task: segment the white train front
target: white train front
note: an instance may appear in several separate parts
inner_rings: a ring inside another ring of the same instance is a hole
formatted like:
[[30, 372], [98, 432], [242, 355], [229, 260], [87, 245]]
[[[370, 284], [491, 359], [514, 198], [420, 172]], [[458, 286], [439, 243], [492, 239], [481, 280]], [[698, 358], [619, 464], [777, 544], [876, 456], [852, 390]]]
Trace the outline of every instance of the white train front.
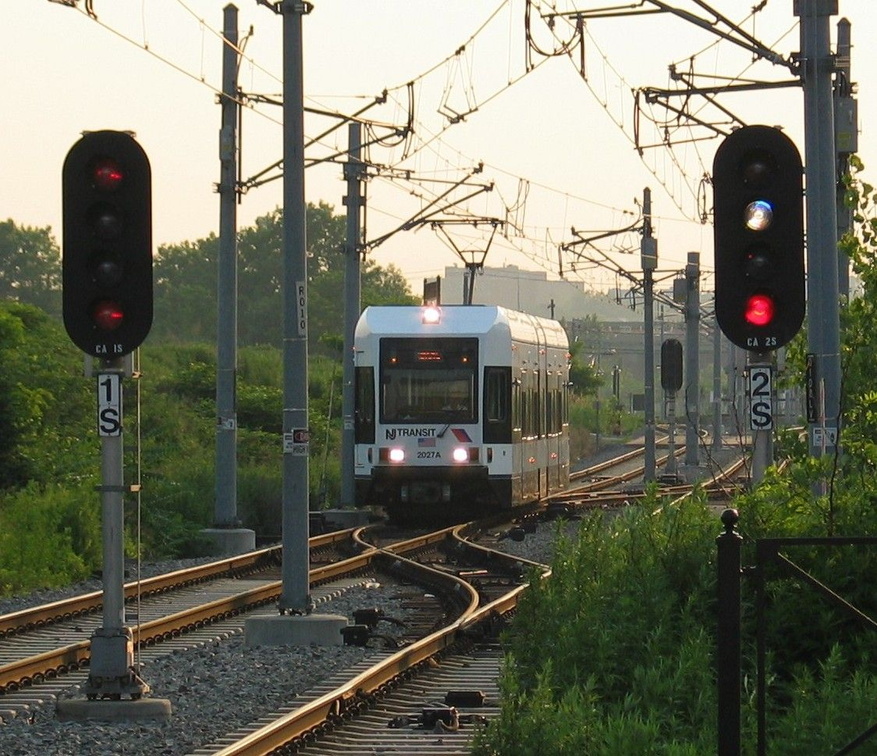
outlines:
[[357, 506], [383, 507], [394, 521], [412, 521], [472, 515], [533, 501], [567, 488], [569, 476], [568, 400], [569, 356], [567, 335], [558, 322], [492, 306], [444, 305], [439, 307], [389, 306], [366, 308], [357, 325], [355, 336], [355, 473]]

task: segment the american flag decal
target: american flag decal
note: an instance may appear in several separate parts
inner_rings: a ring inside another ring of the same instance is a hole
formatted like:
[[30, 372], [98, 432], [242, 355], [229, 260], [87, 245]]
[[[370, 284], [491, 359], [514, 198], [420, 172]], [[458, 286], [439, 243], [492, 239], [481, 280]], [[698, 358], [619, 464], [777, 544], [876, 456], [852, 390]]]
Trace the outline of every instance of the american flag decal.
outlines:
[[462, 442], [472, 442], [471, 438], [465, 429], [459, 428], [452, 428], [451, 430], [457, 441]]
[[418, 448], [436, 447], [436, 441], [434, 437], [418, 437]]

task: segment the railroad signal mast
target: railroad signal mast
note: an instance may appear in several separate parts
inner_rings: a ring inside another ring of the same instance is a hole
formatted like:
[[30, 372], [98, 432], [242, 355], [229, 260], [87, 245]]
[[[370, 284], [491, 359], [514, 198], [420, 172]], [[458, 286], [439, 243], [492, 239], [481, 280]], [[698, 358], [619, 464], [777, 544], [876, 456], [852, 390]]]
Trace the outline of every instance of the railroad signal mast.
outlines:
[[[138, 716], [166, 716], [171, 708], [166, 700], [142, 698], [151, 689], [140, 677], [134, 659], [133, 632], [125, 624], [124, 589], [124, 494], [140, 489], [124, 482], [122, 390], [122, 377], [130, 373], [125, 358], [141, 345], [151, 328], [153, 313], [150, 162], [142, 148], [128, 132], [104, 131], [86, 132], [69, 150], [62, 169], [63, 207], [62, 281], [64, 325], [72, 341], [80, 350], [100, 361], [97, 376], [97, 423], [101, 444], [101, 485], [103, 569], [102, 624], [91, 637], [89, 678], [83, 688], [88, 701], [109, 699]], [[101, 713], [72, 701], [65, 705], [72, 715], [86, 717]]]
[[805, 313], [804, 243], [803, 226], [803, 167], [797, 148], [785, 134], [773, 127], [756, 125], [742, 127], [727, 137], [716, 152], [713, 167], [714, 206], [715, 304], [718, 325], [729, 340], [739, 347], [757, 353], [773, 351], [787, 344], [800, 329]]
[[742, 127], [727, 137], [716, 152], [713, 167], [714, 206], [715, 307], [718, 326], [732, 343], [749, 352], [750, 427], [753, 441], [753, 480], [760, 481], [773, 456], [772, 443], [774, 392], [772, 352], [787, 344], [800, 331], [806, 308], [804, 257], [803, 167], [798, 149], [784, 133], [773, 127], [754, 125]]

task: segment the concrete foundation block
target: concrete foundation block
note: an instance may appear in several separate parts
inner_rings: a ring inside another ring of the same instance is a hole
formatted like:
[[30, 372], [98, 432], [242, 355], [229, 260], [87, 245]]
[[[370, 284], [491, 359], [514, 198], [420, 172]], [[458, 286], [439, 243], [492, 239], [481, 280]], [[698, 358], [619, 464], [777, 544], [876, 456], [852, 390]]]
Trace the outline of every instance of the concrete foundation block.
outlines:
[[246, 553], [255, 550], [255, 531], [247, 529], [235, 529], [212, 528], [199, 531], [215, 543], [217, 555], [230, 556]]
[[289, 615], [257, 616], [246, 619], [244, 633], [245, 645], [250, 646], [310, 645], [329, 646], [343, 645], [342, 628], [348, 626], [347, 618], [339, 615], [315, 614], [303, 616]]
[[168, 699], [143, 698], [135, 700], [109, 700], [63, 699], [56, 701], [56, 716], [61, 721], [89, 721], [93, 720], [117, 722], [152, 720], [161, 721], [169, 719], [171, 715], [171, 704]]

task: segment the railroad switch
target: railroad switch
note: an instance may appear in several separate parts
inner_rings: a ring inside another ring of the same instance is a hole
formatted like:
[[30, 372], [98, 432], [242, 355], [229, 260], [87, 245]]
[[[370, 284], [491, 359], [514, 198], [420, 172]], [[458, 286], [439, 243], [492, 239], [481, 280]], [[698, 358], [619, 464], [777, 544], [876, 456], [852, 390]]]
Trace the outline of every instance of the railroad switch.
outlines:
[[353, 616], [355, 624], [365, 624], [372, 630], [377, 627], [379, 622], [387, 622], [401, 627], [405, 627], [405, 623], [397, 618], [386, 615], [383, 610], [373, 607], [370, 608], [360, 609], [353, 611]]
[[458, 690], [454, 691], [448, 691], [443, 702], [448, 706], [453, 707], [457, 706], [471, 708], [480, 707], [484, 705], [487, 698], [484, 692], [479, 690]]
[[454, 706], [447, 706], [445, 707], [432, 707], [423, 709], [420, 719], [420, 724], [426, 729], [430, 729], [455, 730], [459, 729], [460, 723], [459, 712]]
[[371, 632], [372, 628], [365, 624], [354, 624], [342, 628], [341, 632], [343, 639], [345, 645], [352, 646], [366, 646], [371, 637]]

